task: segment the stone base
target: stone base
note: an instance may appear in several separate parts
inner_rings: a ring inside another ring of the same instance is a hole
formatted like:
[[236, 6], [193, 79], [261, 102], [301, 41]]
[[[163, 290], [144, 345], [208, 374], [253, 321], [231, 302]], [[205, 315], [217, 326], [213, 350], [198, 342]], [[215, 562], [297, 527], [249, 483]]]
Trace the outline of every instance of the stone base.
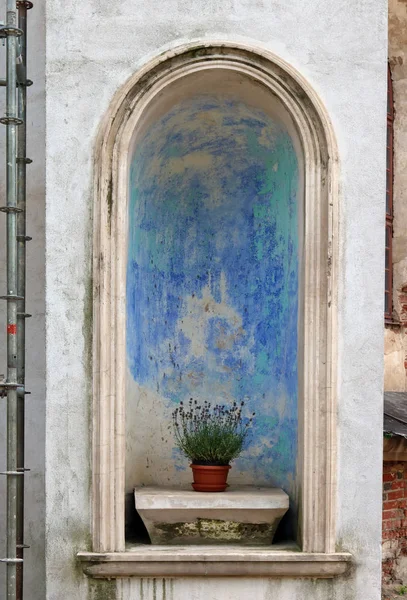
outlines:
[[260, 488], [245, 486], [231, 486], [225, 493], [199, 493], [194, 491], [169, 489], [154, 487], [141, 487], [135, 489], [135, 501], [136, 509], [143, 521], [153, 544], [185, 545], [192, 544], [219, 544], [270, 545], [282, 516], [287, 512], [289, 505], [288, 495], [282, 489], [272, 488]]

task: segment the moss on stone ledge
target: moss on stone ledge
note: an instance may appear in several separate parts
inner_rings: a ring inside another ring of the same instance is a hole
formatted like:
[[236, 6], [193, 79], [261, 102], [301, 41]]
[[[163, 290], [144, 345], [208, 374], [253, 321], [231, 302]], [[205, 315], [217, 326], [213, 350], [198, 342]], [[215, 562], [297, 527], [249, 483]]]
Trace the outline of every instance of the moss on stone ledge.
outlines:
[[218, 544], [236, 542], [249, 545], [258, 544], [270, 544], [278, 523], [246, 523], [213, 519], [199, 518], [191, 522], [163, 523], [156, 523], [155, 528], [160, 533], [161, 543], [180, 544], [184, 543], [185, 541], [197, 543], [214, 542]]

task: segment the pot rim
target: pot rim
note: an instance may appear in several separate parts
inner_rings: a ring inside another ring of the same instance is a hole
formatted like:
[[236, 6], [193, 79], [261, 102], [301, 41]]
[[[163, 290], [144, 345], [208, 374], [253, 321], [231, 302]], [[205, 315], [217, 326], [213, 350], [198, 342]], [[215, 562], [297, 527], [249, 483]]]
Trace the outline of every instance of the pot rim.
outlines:
[[205, 470], [209, 469], [216, 470], [227, 470], [231, 469], [231, 465], [200, 465], [191, 463], [190, 466], [193, 469], [197, 469], [197, 470], [201, 469]]

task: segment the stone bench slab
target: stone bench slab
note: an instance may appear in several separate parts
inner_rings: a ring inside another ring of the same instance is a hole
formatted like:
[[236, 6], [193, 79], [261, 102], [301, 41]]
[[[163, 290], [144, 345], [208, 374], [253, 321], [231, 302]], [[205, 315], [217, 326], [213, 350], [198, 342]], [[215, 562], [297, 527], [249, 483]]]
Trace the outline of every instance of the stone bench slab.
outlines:
[[153, 544], [219, 544], [270, 545], [282, 516], [287, 512], [289, 505], [289, 497], [283, 490], [276, 488], [264, 488], [248, 486], [230, 486], [226, 492], [218, 493], [201, 493], [185, 489], [170, 489], [155, 487], [136, 487], [135, 492], [135, 506], [146, 527]]

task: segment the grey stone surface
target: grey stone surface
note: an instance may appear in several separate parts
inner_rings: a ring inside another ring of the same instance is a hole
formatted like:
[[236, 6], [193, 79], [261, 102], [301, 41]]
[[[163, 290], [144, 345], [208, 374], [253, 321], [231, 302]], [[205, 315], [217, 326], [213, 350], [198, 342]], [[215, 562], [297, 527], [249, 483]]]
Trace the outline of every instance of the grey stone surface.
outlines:
[[201, 493], [189, 490], [177, 490], [154, 487], [137, 487], [134, 492], [136, 509], [142, 518], [153, 544], [219, 544], [270, 545], [280, 521], [289, 508], [289, 497], [283, 490], [276, 488], [259, 488], [248, 486], [237, 486], [220, 493]]

